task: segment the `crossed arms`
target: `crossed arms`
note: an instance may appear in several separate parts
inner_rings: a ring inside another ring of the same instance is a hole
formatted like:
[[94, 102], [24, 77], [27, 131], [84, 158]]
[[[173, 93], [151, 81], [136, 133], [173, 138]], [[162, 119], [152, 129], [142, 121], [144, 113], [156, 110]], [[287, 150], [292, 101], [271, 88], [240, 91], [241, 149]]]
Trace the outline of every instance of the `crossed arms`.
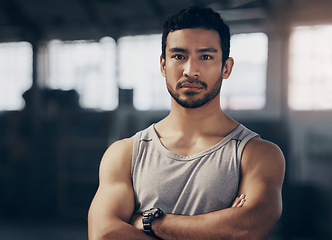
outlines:
[[[163, 239], [253, 239], [257, 240], [266, 238], [270, 230], [280, 217], [282, 208], [281, 191], [284, 175], [285, 167], [283, 155], [276, 145], [258, 138], [253, 138], [247, 145], [243, 153], [241, 164], [241, 181], [239, 195], [246, 195], [245, 202], [240, 199], [235, 200], [233, 206], [229, 208], [205, 214], [193, 216], [185, 216], [166, 214], [163, 218], [154, 220], [152, 227], [157, 236]], [[133, 140], [130, 138], [114, 143], [105, 153], [101, 162], [100, 171], [100, 182], [99, 187], [90, 207], [88, 219], [89, 240], [126, 239], [154, 239], [142, 232], [141, 217], [134, 214], [134, 196], [130, 174]]]

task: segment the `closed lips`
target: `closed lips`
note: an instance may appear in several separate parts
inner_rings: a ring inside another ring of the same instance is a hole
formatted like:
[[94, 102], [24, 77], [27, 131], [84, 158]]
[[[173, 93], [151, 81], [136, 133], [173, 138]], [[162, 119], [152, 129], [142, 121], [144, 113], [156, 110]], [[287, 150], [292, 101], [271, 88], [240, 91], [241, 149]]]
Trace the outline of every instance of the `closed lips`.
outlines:
[[181, 85], [181, 88], [199, 88], [200, 89], [204, 87], [200, 84], [196, 83], [185, 83]]

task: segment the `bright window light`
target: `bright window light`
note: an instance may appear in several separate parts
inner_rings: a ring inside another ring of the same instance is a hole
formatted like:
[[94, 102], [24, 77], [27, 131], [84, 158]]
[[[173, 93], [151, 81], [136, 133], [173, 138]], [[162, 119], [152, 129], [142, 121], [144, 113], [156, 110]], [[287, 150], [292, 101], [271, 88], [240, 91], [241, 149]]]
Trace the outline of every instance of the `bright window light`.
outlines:
[[251, 33], [247, 34], [236, 34], [231, 37], [231, 46], [230, 55], [234, 60], [234, 66], [230, 78], [224, 80], [221, 93], [221, 104], [223, 109], [244, 110], [250, 110], [261, 109], [265, 106], [266, 96], [266, 76], [268, 47], [268, 39], [265, 33]]
[[53, 89], [57, 89], [68, 90], [73, 89], [77, 91], [80, 97], [80, 103], [81, 107], [85, 108], [105, 110], [114, 110], [118, 105], [118, 90], [115, 76], [116, 46], [115, 41], [111, 38], [107, 37], [102, 39], [98, 42], [80, 41], [69, 42], [55, 41], [50, 42], [49, 49], [49, 78], [46, 82], [46, 87]]
[[121, 88], [128, 89], [134, 89], [134, 105], [137, 110], [153, 110], [170, 109], [170, 97], [167, 91], [165, 81], [161, 74], [159, 65], [161, 52], [161, 34], [156, 35], [148, 35], [121, 37], [118, 42], [120, 60], [119, 67], [119, 84]]
[[292, 32], [290, 39], [289, 62], [289, 83], [288, 102], [291, 109], [296, 110], [325, 110], [332, 109], [332, 47], [331, 43], [332, 35], [332, 25], [322, 25], [318, 26], [305, 26], [295, 27]]
[[14, 42], [10, 43], [1, 43], [0, 46], [0, 111], [9, 110], [19, 110], [23, 109], [25, 104], [23, 99], [22, 94], [31, 87], [32, 83], [32, 47], [30, 43], [24, 42]]

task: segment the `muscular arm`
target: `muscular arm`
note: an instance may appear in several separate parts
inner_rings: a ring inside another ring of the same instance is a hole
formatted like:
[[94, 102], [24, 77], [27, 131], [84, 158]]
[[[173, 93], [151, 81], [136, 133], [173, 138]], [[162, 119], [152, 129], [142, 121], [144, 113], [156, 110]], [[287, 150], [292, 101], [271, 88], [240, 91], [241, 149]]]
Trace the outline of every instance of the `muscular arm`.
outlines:
[[280, 217], [282, 208], [281, 191], [284, 175], [284, 159], [282, 154], [278, 147], [271, 143], [255, 138], [248, 143], [244, 151], [241, 164], [241, 170], [242, 176], [240, 188], [240, 194], [246, 194], [246, 202], [241, 208], [230, 208], [202, 215], [192, 216], [167, 215], [160, 219], [155, 220], [152, 225], [153, 230], [157, 235], [163, 239], [180, 239], [182, 240], [189, 239], [252, 239], [257, 240], [266, 238], [270, 230]]
[[132, 139], [127, 139], [115, 143], [106, 151], [101, 162], [100, 169], [100, 183], [96, 194], [90, 206], [88, 217], [88, 222], [89, 240], [125, 239], [153, 239], [151, 238], [128, 223], [129, 222], [134, 210], [134, 197], [130, 175], [132, 146]]

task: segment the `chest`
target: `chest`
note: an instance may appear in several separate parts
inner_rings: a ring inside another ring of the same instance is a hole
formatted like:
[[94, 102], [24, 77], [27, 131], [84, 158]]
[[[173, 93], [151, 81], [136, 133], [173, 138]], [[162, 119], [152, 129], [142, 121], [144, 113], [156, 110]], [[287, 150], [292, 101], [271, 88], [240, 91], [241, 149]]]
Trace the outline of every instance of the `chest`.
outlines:
[[161, 208], [167, 213], [190, 215], [200, 214], [222, 209], [228, 207], [233, 201], [237, 194], [239, 182], [239, 163], [234, 154], [225, 153], [222, 148], [209, 154], [204, 155], [188, 161], [184, 160], [180, 161], [158, 153], [150, 154], [146, 154], [142, 153], [133, 173], [133, 184], [136, 197], [136, 203], [138, 211], [146, 209], [152, 206], [156, 206]]
[[222, 140], [224, 138], [217, 136], [211, 136], [207, 137], [201, 137], [191, 138], [187, 139], [182, 137], [176, 137], [160, 138], [160, 141], [165, 148], [174, 153], [181, 156], [191, 156], [197, 154], [206, 150], [214, 146]]

